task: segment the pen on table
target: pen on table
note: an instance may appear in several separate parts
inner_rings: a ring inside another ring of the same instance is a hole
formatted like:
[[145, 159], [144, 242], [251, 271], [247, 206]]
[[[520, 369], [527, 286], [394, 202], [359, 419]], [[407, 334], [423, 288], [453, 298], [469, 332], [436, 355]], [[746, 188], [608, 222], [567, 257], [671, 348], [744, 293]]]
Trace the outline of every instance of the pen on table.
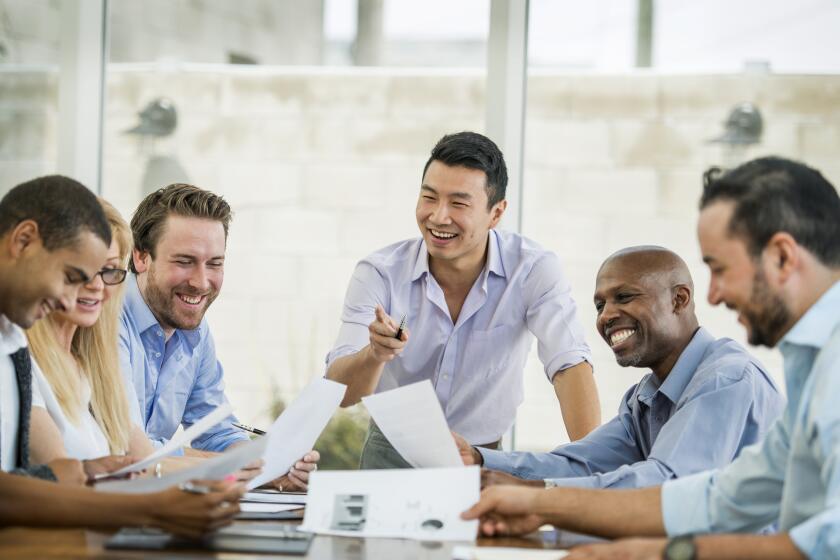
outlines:
[[406, 324], [406, 320], [407, 316], [408, 315], [404, 314], [397, 330], [394, 338], [399, 339], [397, 340], [401, 339], [402, 334]]
[[266, 434], [266, 432], [262, 430], [250, 426], [235, 422], [231, 422], [233, 426], [248, 432], [261, 436]]

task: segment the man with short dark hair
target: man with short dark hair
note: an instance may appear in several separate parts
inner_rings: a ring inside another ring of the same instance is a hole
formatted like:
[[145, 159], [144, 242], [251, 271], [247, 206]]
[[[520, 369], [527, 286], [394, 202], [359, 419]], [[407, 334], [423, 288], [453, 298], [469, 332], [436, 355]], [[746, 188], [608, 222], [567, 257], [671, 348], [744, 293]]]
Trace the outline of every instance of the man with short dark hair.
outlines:
[[[485, 490], [479, 503], [464, 515], [468, 518], [481, 517], [484, 534], [526, 533], [546, 522], [575, 531], [613, 537], [637, 535], [672, 537], [628, 540], [576, 550], [568, 558], [664, 558], [669, 559], [840, 558], [840, 376], [840, 198], [834, 187], [817, 171], [802, 164], [779, 158], [760, 158], [722, 174], [716, 170], [706, 176], [697, 231], [703, 256], [711, 272], [708, 300], [737, 311], [752, 343], [779, 347], [783, 355], [788, 404], [782, 418], [772, 426], [763, 442], [745, 449], [730, 466], [666, 482], [662, 487], [621, 491], [566, 489], [539, 490], [498, 486]], [[769, 536], [713, 533], [743, 533], [753, 531], [778, 521], [779, 534]]]
[[0, 337], [0, 383], [0, 467], [5, 471], [79, 483], [84, 482], [84, 474], [78, 462], [64, 459], [45, 465], [29, 465], [28, 441], [31, 406], [31, 362], [24, 335], [20, 327], [28, 328], [55, 309], [73, 309], [79, 287], [90, 280], [102, 266], [111, 238], [111, 230], [101, 207], [93, 194], [81, 184], [69, 178], [55, 175], [34, 179], [11, 189], [0, 202]]
[[0, 202], [0, 352], [8, 357], [0, 357], [0, 462], [3, 471], [55, 480], [66, 484], [59, 484], [0, 472], [0, 526], [17, 525], [106, 528], [114, 529], [124, 526], [154, 526], [190, 536], [197, 536], [229, 522], [238, 511], [236, 502], [243, 492], [244, 487], [211, 483], [213, 490], [201, 497], [175, 489], [154, 494], [132, 496], [101, 493], [83, 487], [86, 478], [81, 462], [71, 459], [58, 459], [47, 465], [29, 466], [29, 422], [31, 406], [31, 360], [21, 327], [28, 327], [54, 309], [70, 310], [75, 306], [79, 288], [102, 269], [111, 239], [111, 229], [97, 198], [80, 183], [63, 176], [47, 176], [14, 187]]
[[[511, 427], [523, 394], [522, 373], [532, 340], [529, 331], [537, 337], [539, 354], [547, 377], [553, 383], [568, 433], [573, 440], [583, 437], [600, 423], [600, 411], [590, 363], [590, 354], [563, 269], [557, 256], [520, 235], [495, 229], [506, 209], [507, 172], [502, 153], [490, 139], [477, 133], [463, 132], [442, 137], [425, 165], [416, 210], [416, 218], [422, 237], [393, 244], [363, 259], [356, 267], [347, 292], [338, 340], [327, 358], [327, 377], [349, 386], [342, 406], [354, 405], [365, 395], [430, 378], [450, 427], [463, 434], [471, 444], [497, 448], [502, 434]], [[409, 466], [372, 422], [362, 455], [361, 468], [392, 468]], [[396, 338], [401, 317], [405, 315], [408, 327]]]
[[[124, 371], [136, 394], [132, 404], [139, 422], [153, 441], [162, 444], [173, 436], [180, 425], [188, 427], [228, 401], [224, 393], [223, 369], [216, 357], [213, 338], [204, 315], [222, 288], [227, 236], [232, 213], [228, 203], [220, 196], [192, 185], [172, 184], [149, 195], [140, 203], [131, 220], [134, 246], [130, 266], [134, 274], [128, 278], [120, 331], [120, 353]], [[221, 452], [234, 444], [249, 441], [248, 434], [231, 425], [237, 419], [232, 415], [193, 440], [190, 453]], [[309, 472], [315, 468], [320, 455], [313, 450], [294, 466], [288, 475], [276, 483], [289, 489], [305, 489]]]
[[694, 286], [687, 266], [677, 254], [660, 247], [641, 246], [623, 249], [608, 257], [598, 270], [594, 297], [597, 330], [611, 348], [620, 366], [650, 368], [651, 372], [626, 392], [617, 416], [578, 441], [559, 446], [550, 453], [506, 452], [474, 448], [455, 435], [464, 464], [482, 464], [483, 484], [514, 484], [537, 487], [571, 486], [589, 488], [641, 488], [730, 463], [744, 447], [760, 440], [782, 411], [785, 401], [764, 369], [742, 346], [730, 339], [717, 339], [699, 325], [694, 309]]

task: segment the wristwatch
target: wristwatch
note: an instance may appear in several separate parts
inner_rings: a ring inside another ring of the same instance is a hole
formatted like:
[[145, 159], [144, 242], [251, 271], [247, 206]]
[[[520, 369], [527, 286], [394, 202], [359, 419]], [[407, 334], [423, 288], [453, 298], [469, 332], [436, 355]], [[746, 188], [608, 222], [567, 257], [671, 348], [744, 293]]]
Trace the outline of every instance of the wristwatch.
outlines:
[[663, 555], [663, 560], [696, 560], [697, 554], [696, 544], [693, 535], [684, 535], [669, 539], [665, 548]]

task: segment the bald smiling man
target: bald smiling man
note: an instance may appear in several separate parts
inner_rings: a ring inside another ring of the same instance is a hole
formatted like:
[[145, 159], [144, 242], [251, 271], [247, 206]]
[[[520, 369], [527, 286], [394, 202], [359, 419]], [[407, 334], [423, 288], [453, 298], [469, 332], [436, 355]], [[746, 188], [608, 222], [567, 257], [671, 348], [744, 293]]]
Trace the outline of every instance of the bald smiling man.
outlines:
[[625, 393], [617, 416], [577, 442], [562, 445], [548, 453], [505, 452], [474, 448], [455, 435], [464, 464], [480, 464], [487, 468], [483, 473], [483, 485], [512, 484], [541, 487], [568, 486], [592, 488], [636, 488], [658, 485], [667, 480], [726, 465], [734, 459], [743, 447], [758, 442], [785, 406], [783, 398], [761, 364], [740, 345], [730, 339], [717, 339], [699, 324], [694, 309], [694, 286], [687, 266], [677, 254], [660, 247], [641, 246], [624, 249], [610, 256], [598, 271], [594, 297], [597, 330], [612, 349], [620, 366], [646, 368], [651, 371]]

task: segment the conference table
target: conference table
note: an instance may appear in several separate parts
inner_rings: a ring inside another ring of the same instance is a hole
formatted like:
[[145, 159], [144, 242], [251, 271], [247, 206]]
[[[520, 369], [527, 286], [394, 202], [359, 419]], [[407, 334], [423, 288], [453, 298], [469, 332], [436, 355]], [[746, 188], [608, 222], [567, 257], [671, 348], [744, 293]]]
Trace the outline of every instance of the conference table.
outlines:
[[[50, 559], [55, 558], [136, 559], [145, 558], [181, 560], [211, 558], [229, 559], [262, 558], [304, 558], [316, 560], [382, 560], [386, 559], [441, 560], [451, 560], [454, 546], [466, 543], [436, 542], [425, 542], [397, 539], [362, 538], [319, 536], [314, 538], [306, 556], [291, 556], [205, 551], [207, 550], [148, 551], [106, 550], [103, 545], [111, 533], [66, 529], [32, 529], [12, 527], [0, 530], [0, 558], [4, 560], [19, 558]], [[518, 547], [536, 549], [563, 549], [576, 543], [575, 537], [555, 531], [544, 531], [520, 538], [478, 539], [477, 546]], [[266, 521], [267, 526], [278, 521]]]

